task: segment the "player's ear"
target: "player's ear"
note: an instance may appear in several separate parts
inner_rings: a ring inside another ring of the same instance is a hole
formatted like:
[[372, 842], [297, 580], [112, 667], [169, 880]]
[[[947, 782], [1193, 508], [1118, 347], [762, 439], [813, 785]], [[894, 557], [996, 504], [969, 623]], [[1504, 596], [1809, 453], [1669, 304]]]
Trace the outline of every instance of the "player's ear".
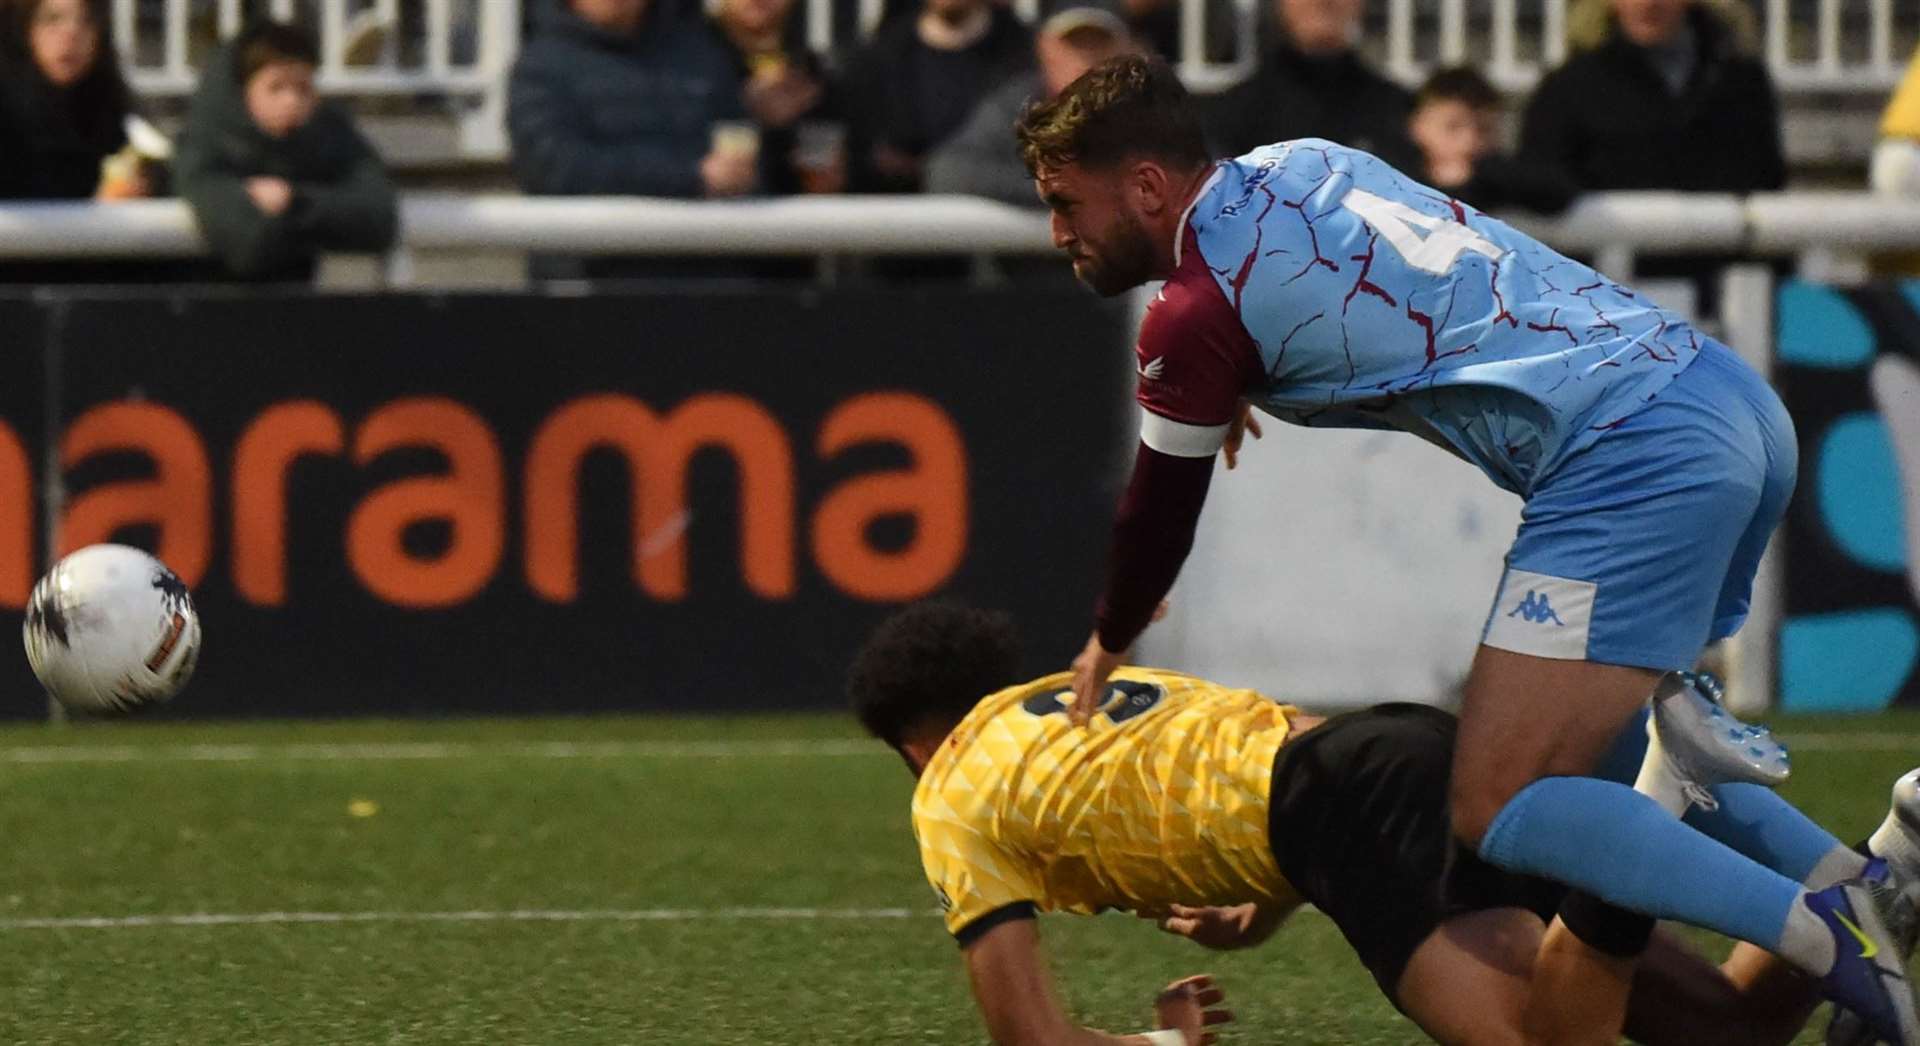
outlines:
[[1125, 170], [1123, 176], [1125, 189], [1139, 213], [1154, 217], [1170, 205], [1171, 180], [1162, 165], [1143, 159], [1132, 162]]

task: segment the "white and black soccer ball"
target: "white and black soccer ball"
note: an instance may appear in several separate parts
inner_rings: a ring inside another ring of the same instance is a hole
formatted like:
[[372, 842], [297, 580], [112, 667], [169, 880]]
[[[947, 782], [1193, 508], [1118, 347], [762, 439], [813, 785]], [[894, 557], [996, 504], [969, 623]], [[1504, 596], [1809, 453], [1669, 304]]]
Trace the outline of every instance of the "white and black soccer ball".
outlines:
[[22, 629], [27, 656], [36, 676], [51, 695], [69, 708], [92, 712], [123, 711], [168, 700], [186, 684], [196, 665], [201, 642], [201, 626], [185, 583], [152, 554], [124, 545], [100, 544], [78, 549], [60, 560], [32, 591]]

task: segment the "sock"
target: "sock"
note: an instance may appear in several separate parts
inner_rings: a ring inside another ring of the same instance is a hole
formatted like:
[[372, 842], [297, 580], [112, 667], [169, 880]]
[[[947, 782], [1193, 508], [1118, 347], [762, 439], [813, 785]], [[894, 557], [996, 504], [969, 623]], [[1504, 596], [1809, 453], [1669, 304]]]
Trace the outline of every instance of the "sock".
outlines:
[[1687, 811], [1684, 822], [1743, 855], [1814, 891], [1863, 873], [1866, 860], [1767, 787], [1744, 783], [1727, 783], [1711, 789], [1720, 806], [1711, 812], [1697, 806]]
[[1873, 856], [1886, 859], [1902, 881], [1912, 882], [1920, 878], [1920, 848], [1901, 827], [1895, 816], [1891, 812], [1887, 819], [1868, 839], [1867, 846]]
[[1480, 855], [1492, 864], [1513, 871], [1552, 879], [1585, 891], [1610, 904], [1658, 918], [1674, 919], [1747, 941], [1779, 954], [1816, 976], [1825, 974], [1835, 961], [1831, 934], [1824, 922], [1801, 902], [1803, 891], [1800, 884], [1744, 856], [1673, 818], [1652, 800], [1621, 784], [1589, 778], [1548, 776], [1524, 788], [1499, 812], [1480, 846]]

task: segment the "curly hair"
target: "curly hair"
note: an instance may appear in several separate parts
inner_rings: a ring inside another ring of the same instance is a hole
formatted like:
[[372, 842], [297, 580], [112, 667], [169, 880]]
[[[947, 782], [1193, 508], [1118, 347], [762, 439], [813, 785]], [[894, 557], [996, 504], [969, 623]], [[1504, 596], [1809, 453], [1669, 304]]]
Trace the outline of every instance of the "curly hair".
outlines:
[[880, 624], [857, 655], [849, 672], [848, 695], [854, 712], [869, 733], [897, 749], [916, 732], [932, 728], [949, 728], [963, 719], [979, 700], [1018, 681], [1020, 653], [1016, 630], [1009, 615], [939, 601], [911, 605]]
[[1198, 110], [1179, 78], [1162, 60], [1125, 54], [1097, 64], [1054, 98], [1029, 105], [1014, 127], [1021, 154], [1030, 174], [1075, 163], [1088, 168], [1107, 169], [1133, 157], [1147, 157], [1185, 169], [1197, 169], [1211, 162]]

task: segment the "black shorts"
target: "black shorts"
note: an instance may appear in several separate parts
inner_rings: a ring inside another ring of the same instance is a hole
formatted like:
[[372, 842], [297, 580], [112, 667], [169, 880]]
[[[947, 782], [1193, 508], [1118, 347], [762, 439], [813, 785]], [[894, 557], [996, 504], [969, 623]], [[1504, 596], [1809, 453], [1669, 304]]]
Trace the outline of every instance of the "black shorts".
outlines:
[[1447, 800], [1456, 718], [1420, 704], [1388, 704], [1335, 717], [1282, 746], [1274, 764], [1269, 833], [1279, 869], [1303, 897], [1332, 919], [1389, 999], [1395, 999], [1398, 981], [1414, 951], [1442, 921], [1466, 911], [1521, 906], [1550, 919], [1566, 889], [1548, 881], [1506, 872], [1488, 864], [1452, 836]]

